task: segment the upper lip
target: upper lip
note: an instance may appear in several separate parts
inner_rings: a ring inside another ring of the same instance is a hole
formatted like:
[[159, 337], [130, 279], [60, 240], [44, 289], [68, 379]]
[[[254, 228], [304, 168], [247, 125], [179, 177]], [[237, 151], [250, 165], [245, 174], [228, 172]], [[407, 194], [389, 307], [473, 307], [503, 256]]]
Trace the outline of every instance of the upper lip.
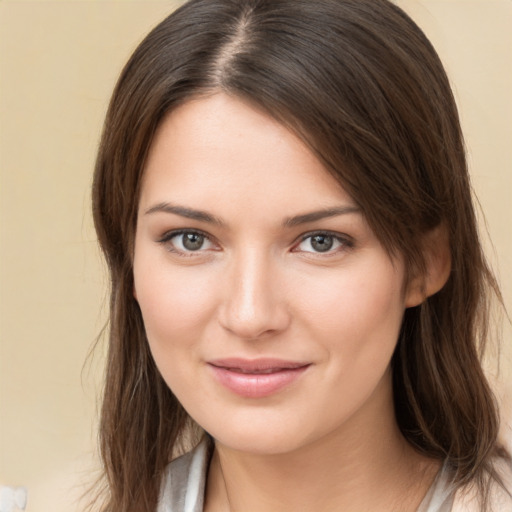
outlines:
[[276, 358], [260, 358], [256, 359], [234, 358], [225, 358], [208, 361], [208, 364], [216, 367], [235, 370], [239, 370], [247, 373], [273, 370], [298, 369], [309, 365], [311, 363], [305, 362], [284, 360]]

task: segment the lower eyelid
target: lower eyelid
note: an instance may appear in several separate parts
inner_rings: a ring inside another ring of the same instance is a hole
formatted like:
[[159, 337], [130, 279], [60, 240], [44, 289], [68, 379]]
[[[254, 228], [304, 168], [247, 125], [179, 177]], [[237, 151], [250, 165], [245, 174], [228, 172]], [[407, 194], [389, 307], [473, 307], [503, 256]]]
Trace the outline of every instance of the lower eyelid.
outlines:
[[[167, 249], [172, 252], [184, 254], [192, 257], [195, 253], [200, 254], [206, 251], [219, 249], [218, 245], [208, 234], [196, 229], [184, 229], [180, 230], [175, 230], [166, 232], [155, 241], [163, 245], [169, 244], [171, 247]], [[350, 249], [354, 247], [354, 242], [347, 236], [343, 236], [334, 233], [318, 231], [301, 236], [299, 242], [295, 243], [292, 252], [302, 252], [325, 256], [332, 255], [343, 249]], [[199, 249], [195, 251], [191, 250], [183, 250], [170, 243], [172, 239], [181, 235], [189, 234], [191, 233], [203, 236], [208, 247]], [[321, 236], [330, 237], [339, 245], [324, 252], [311, 250], [311, 251], [302, 250], [298, 249], [301, 244], [314, 236]]]
[[327, 232], [318, 231], [318, 232], [309, 233], [302, 236], [299, 242], [295, 246], [295, 250], [304, 242], [316, 236], [322, 236], [329, 237], [339, 244], [339, 246], [329, 250], [324, 253], [317, 251], [303, 251], [308, 252], [315, 254], [331, 254], [338, 249], [343, 248], [352, 248], [354, 245], [353, 241], [347, 236], [342, 236], [338, 234]]
[[[217, 252], [221, 250], [220, 246], [212, 236], [197, 229], [179, 229], [177, 230], [169, 231], [160, 237], [157, 242], [165, 248], [165, 250], [176, 255], [176, 256], [188, 258], [195, 258], [204, 257], [212, 252]], [[204, 247], [194, 250], [179, 247], [180, 245], [183, 247], [183, 238], [179, 243], [173, 242], [173, 238], [178, 238], [182, 235], [186, 235], [187, 234], [195, 234], [204, 238]]]
[[[314, 250], [314, 249], [310, 241], [311, 250], [303, 249], [302, 248], [302, 252], [307, 252], [313, 254], [320, 254], [318, 255], [327, 254], [332, 254], [336, 252], [342, 247], [344, 246], [343, 242], [338, 239], [334, 238], [333, 239], [333, 246], [328, 249], [324, 251]], [[298, 247], [303, 244], [303, 243], [308, 241], [309, 236], [301, 242]]]

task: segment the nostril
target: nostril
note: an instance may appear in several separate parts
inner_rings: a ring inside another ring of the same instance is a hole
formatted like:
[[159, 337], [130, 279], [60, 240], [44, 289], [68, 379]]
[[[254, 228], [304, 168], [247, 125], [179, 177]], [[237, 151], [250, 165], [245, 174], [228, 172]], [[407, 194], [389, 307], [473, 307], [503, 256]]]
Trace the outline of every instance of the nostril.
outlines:
[[256, 340], [274, 335], [286, 329], [289, 323], [289, 314], [279, 305], [273, 305], [272, 308], [264, 309], [262, 308], [250, 310], [249, 308], [243, 309], [239, 307], [224, 311], [221, 315], [220, 322], [223, 328], [240, 338], [250, 340]]

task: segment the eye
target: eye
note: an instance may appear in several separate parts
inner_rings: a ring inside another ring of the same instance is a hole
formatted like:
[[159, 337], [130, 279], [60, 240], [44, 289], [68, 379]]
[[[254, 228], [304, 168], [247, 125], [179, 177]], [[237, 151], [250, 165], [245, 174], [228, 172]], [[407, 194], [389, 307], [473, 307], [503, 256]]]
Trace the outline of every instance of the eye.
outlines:
[[173, 231], [166, 234], [159, 240], [160, 243], [165, 244], [170, 251], [180, 253], [187, 253], [200, 252], [213, 249], [216, 247], [207, 235], [198, 231], [190, 230], [182, 230], [180, 231]]
[[317, 232], [315, 233], [311, 233], [303, 236], [301, 241], [294, 249], [294, 251], [314, 253], [335, 253], [344, 248], [350, 248], [354, 245], [351, 240], [338, 234], [334, 234], [329, 232]]

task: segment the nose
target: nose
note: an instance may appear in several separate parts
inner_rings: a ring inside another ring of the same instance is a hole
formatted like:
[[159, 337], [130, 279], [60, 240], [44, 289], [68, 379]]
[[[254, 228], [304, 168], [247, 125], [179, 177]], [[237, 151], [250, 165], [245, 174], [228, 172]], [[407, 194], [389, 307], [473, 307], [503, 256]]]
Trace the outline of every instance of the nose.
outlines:
[[279, 277], [279, 271], [269, 258], [256, 254], [256, 250], [248, 253], [235, 260], [226, 275], [222, 304], [219, 315], [219, 319], [223, 328], [240, 338], [250, 340], [255, 340], [268, 337], [284, 331], [290, 323], [290, 316]]

